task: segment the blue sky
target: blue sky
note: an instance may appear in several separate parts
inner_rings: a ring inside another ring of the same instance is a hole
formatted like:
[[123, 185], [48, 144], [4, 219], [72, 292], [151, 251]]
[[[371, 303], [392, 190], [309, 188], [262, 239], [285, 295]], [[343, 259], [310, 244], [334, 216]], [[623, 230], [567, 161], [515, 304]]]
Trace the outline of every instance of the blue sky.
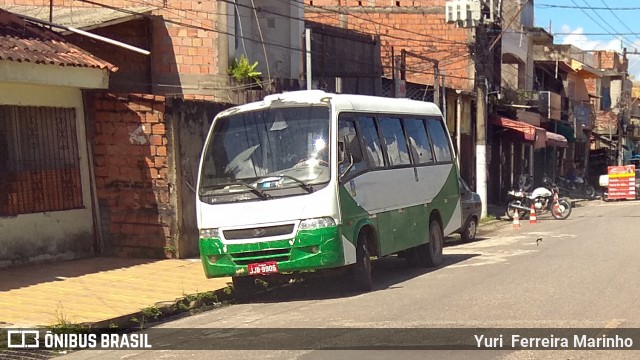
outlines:
[[[622, 46], [626, 47], [628, 52], [640, 51], [640, 1], [634, 0], [535, 0], [535, 25], [547, 29], [551, 28], [555, 43], [564, 44], [571, 44], [584, 50], [593, 50], [597, 49], [614, 50], [622, 53]], [[630, 63], [630, 74], [635, 75], [635, 80], [640, 80], [640, 55], [628, 55]]]

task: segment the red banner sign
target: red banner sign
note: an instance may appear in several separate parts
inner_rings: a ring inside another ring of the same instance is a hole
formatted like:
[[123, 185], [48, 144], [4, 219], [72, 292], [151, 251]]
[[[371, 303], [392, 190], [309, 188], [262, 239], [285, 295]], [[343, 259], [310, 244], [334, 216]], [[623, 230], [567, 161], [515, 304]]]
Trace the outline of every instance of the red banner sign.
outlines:
[[627, 165], [623, 166], [608, 166], [608, 199], [635, 199], [635, 165]]

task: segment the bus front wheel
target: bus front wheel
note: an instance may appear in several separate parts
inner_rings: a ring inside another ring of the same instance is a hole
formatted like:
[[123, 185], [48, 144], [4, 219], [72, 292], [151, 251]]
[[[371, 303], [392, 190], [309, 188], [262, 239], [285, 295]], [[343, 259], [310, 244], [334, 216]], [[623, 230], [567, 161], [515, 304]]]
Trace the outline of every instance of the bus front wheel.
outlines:
[[365, 233], [360, 233], [356, 249], [356, 262], [352, 268], [352, 276], [353, 282], [356, 288], [361, 291], [368, 292], [372, 290], [373, 281], [372, 283], [371, 267], [372, 268], [369, 250], [367, 246], [367, 239]]

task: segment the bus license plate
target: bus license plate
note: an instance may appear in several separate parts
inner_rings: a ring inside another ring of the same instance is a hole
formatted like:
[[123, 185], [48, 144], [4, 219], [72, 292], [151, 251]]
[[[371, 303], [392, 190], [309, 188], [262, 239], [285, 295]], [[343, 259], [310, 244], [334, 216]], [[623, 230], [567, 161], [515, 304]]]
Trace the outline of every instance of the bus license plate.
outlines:
[[270, 262], [258, 263], [248, 264], [248, 274], [251, 275], [256, 275], [273, 273], [277, 273], [278, 269], [277, 262], [274, 261]]

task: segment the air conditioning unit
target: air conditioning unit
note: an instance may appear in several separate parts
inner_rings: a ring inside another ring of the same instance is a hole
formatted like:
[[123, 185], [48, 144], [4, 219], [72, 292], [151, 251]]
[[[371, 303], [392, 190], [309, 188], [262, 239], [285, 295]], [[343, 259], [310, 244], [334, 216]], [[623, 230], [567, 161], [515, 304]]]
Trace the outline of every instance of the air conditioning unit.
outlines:
[[459, 27], [474, 27], [481, 19], [481, 4], [479, 0], [456, 0], [454, 1], [448, 1], [445, 8], [446, 22], [449, 23], [455, 23]]

